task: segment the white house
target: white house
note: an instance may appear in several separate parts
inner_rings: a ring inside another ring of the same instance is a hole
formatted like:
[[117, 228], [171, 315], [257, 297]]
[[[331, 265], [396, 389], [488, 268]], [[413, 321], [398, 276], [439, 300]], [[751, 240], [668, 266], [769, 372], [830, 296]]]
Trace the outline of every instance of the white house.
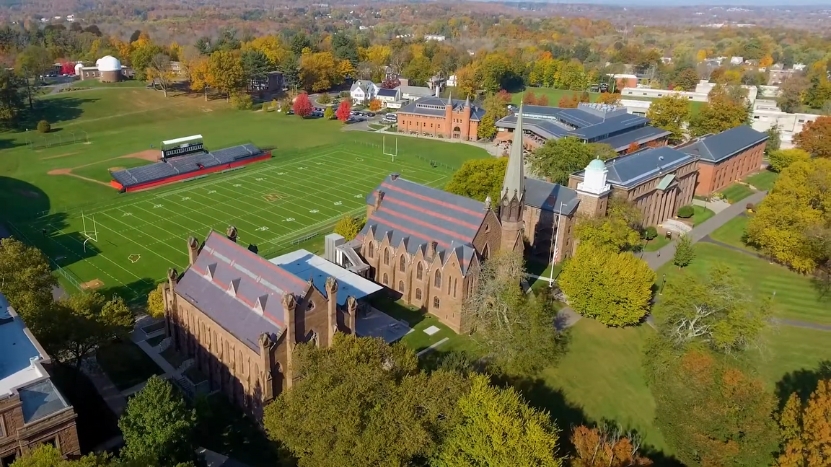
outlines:
[[730, 63], [732, 65], [739, 65], [743, 63], [744, 63], [744, 58], [740, 56], [733, 56], [732, 58], [731, 56]]
[[457, 75], [453, 74], [455, 75], [450, 75], [447, 79], [446, 85], [449, 87], [456, 87], [457, 85]]
[[350, 96], [354, 104], [366, 104], [377, 95], [379, 88], [376, 84], [368, 80], [357, 80], [352, 85], [350, 91]]
[[752, 115], [752, 128], [763, 133], [774, 126], [778, 127], [780, 134], [782, 148], [789, 148], [793, 147], [793, 137], [797, 134], [801, 132], [805, 124], [816, 120], [821, 116], [816, 114], [794, 113], [787, 113], [782, 111], [778, 106], [775, 100], [759, 99], [754, 104]]
[[403, 84], [396, 89], [400, 91], [401, 95], [401, 99], [413, 101], [417, 100], [424, 97], [431, 97], [436, 93], [428, 87], [404, 85]]
[[382, 107], [387, 108], [391, 105], [401, 100], [401, 94], [400, 89], [396, 88], [397, 89], [379, 89], [377, 93], [376, 98], [382, 103]]

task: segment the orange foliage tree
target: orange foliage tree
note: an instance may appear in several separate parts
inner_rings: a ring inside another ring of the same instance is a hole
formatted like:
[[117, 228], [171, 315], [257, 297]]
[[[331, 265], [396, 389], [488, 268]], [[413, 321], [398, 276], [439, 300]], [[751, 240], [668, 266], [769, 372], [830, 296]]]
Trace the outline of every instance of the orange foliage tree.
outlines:
[[611, 93], [605, 92], [600, 95], [598, 102], [601, 103], [615, 105], [619, 104], [620, 100], [620, 93]]
[[544, 95], [540, 95], [536, 100], [536, 105], [543, 106], [547, 106], [549, 105], [549, 101], [548, 96]]
[[511, 96], [504, 88], [497, 93], [496, 92], [495, 97], [499, 103], [505, 106], [511, 103]]
[[634, 437], [629, 437], [618, 428], [601, 427], [592, 429], [582, 425], [573, 429], [571, 441], [575, 449], [575, 454], [571, 461], [571, 467], [626, 467], [649, 466], [653, 463], [647, 458], [638, 455], [640, 441]]
[[579, 101], [578, 97], [574, 94], [571, 94], [564, 96], [560, 99], [558, 103], [558, 107], [563, 108], [577, 108]]
[[382, 105], [381, 101], [379, 99], [375, 98], [376, 99], [372, 99], [369, 103], [369, 110], [371, 111], [376, 112], [381, 109]]
[[529, 90], [524, 93], [522, 99], [522, 103], [528, 105], [537, 105], [537, 98], [535, 94], [531, 91]]
[[336, 118], [345, 124], [351, 116], [351, 106], [350, 101], [346, 99], [341, 101], [336, 112]]
[[629, 145], [626, 151], [626, 154], [630, 154], [635, 152], [639, 150], [640, 149], [640, 145], [636, 142], [632, 141]]
[[821, 116], [814, 121], [806, 123], [800, 133], [796, 134], [793, 138], [797, 147], [806, 151], [815, 157], [831, 158], [831, 116]]
[[782, 439], [783, 447], [777, 462], [778, 467], [819, 467], [831, 465], [831, 380], [818, 381], [817, 388], [811, 395], [808, 401], [804, 403], [796, 392], [791, 395], [778, 418]]

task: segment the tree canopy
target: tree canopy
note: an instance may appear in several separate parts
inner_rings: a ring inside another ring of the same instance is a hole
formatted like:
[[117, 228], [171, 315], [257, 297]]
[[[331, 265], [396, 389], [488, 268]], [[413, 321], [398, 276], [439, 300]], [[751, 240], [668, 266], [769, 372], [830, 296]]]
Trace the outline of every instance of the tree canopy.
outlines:
[[45, 309], [50, 308], [53, 298], [52, 291], [58, 282], [52, 274], [47, 257], [37, 248], [29, 246], [13, 238], [0, 239], [0, 290], [33, 332], [38, 335], [40, 330], [50, 327], [49, 320], [38, 320], [44, 317], [40, 312]]
[[585, 168], [593, 159], [598, 158], [605, 160], [617, 155], [610, 146], [598, 143], [584, 143], [577, 138], [571, 137], [549, 139], [543, 146], [538, 148], [529, 156], [528, 161], [533, 171], [537, 174], [547, 178], [552, 182], [567, 185], [569, 175]]
[[831, 116], [820, 116], [814, 121], [806, 123], [803, 127], [802, 131], [793, 136], [794, 142], [797, 148], [802, 149], [809, 153], [813, 156], [827, 159], [831, 157]]
[[791, 394], [778, 417], [778, 421], [782, 440], [782, 449], [776, 463], [777, 467], [822, 467], [831, 464], [831, 380], [820, 380], [816, 388], [807, 401], [803, 402], [796, 393]]
[[769, 157], [770, 169], [775, 172], [781, 172], [796, 161], [808, 161], [811, 156], [807, 151], [797, 148], [793, 148], [791, 149], [781, 149], [770, 152], [768, 156]]
[[572, 428], [571, 443], [574, 447], [575, 453], [570, 462], [571, 467], [643, 467], [653, 465], [649, 459], [638, 454], [640, 447], [640, 439], [634, 434], [625, 432], [619, 427], [604, 425], [592, 428], [583, 425]]
[[669, 95], [652, 100], [646, 115], [652, 125], [665, 130], [671, 132], [669, 139], [673, 142], [679, 142], [683, 140], [685, 132], [684, 127], [689, 118], [689, 105], [687, 101], [684, 97], [675, 95]]
[[444, 189], [446, 191], [481, 201], [490, 196], [495, 206], [500, 201], [500, 194], [508, 161], [507, 157], [500, 158], [473, 159], [464, 162], [460, 169], [456, 171]]
[[708, 134], [716, 134], [735, 127], [747, 124], [750, 112], [749, 104], [741, 93], [743, 89], [735, 87], [726, 88], [717, 84], [710, 93], [708, 102], [701, 106], [698, 114], [691, 117], [689, 123], [689, 131], [694, 136], [702, 136]]
[[334, 227], [334, 233], [341, 235], [348, 241], [354, 239], [360, 232], [363, 227], [364, 223], [361, 219], [354, 216], [347, 215], [341, 218]]
[[148, 294], [147, 304], [146, 308], [149, 315], [156, 318], [160, 318], [164, 316], [165, 311], [164, 298], [164, 290], [165, 284], [161, 283]]
[[636, 249], [640, 244], [641, 237], [639, 232], [634, 228], [641, 223], [642, 215], [639, 209], [623, 199], [612, 197], [609, 202], [605, 215], [600, 217], [586, 217], [578, 219], [574, 232], [575, 237], [583, 244], [590, 244], [599, 248], [610, 248], [615, 251], [624, 251]]

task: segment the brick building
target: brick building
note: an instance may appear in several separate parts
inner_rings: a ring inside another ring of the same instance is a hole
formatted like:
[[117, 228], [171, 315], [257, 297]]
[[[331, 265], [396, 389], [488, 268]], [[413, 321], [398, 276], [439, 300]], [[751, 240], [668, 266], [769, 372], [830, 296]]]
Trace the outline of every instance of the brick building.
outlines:
[[473, 141], [478, 139], [477, 134], [479, 122], [484, 114], [484, 110], [468, 100], [462, 101], [450, 98], [446, 100], [436, 97], [424, 97], [401, 108], [397, 113], [398, 118], [397, 127], [399, 132], [410, 134]]
[[50, 358], [1, 293], [0, 296], [0, 467], [7, 467], [23, 454], [43, 444], [52, 444], [65, 456], [80, 456], [79, 442], [76, 428], [76, 415], [72, 407], [55, 386], [44, 366], [52, 363]]
[[698, 160], [698, 177], [695, 189], [695, 195], [706, 196], [718, 191], [743, 178], [752, 173], [758, 172], [762, 167], [765, 146], [768, 138], [767, 134], [755, 130], [748, 126], [742, 125], [714, 135], [706, 135], [677, 148], [694, 157]]
[[211, 390], [221, 391], [234, 403], [257, 419], [261, 418], [264, 404], [277, 396], [283, 390], [291, 387], [295, 377], [292, 373], [292, 351], [297, 343], [313, 342], [320, 346], [330, 346], [336, 332], [352, 333], [355, 329], [359, 303], [354, 296], [339, 292], [339, 280], [319, 274], [307, 280], [302, 279], [287, 268], [267, 261], [236, 242], [236, 230], [231, 226], [226, 236], [212, 231], [202, 245], [192, 237], [188, 240], [189, 268], [180, 276], [175, 270], [170, 270], [165, 294], [166, 330], [171, 345], [191, 359], [195, 367], [207, 377]]

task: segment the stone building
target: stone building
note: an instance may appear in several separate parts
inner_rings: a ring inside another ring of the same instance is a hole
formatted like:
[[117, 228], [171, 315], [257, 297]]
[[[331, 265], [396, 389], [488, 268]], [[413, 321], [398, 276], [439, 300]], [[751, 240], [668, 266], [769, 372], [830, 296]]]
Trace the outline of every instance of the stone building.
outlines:
[[402, 107], [397, 113], [398, 119], [397, 125], [398, 131], [404, 133], [470, 141], [474, 141], [478, 139], [477, 133], [480, 120], [485, 113], [483, 109], [472, 103], [468, 100], [462, 101], [450, 98], [446, 100], [436, 97], [425, 97]]
[[191, 359], [194, 366], [207, 377], [211, 390], [221, 391], [235, 404], [258, 419], [262, 416], [263, 406], [285, 389], [290, 388], [296, 376], [292, 371], [292, 351], [297, 343], [312, 342], [320, 346], [330, 346], [336, 332], [353, 333], [356, 327], [358, 304], [354, 297], [338, 298], [338, 281], [330, 277], [316, 284], [314, 278], [303, 280], [284, 267], [267, 261], [236, 242], [237, 230], [231, 227], [226, 236], [212, 231], [202, 245], [192, 237], [188, 240], [189, 267], [180, 275], [174, 270], [170, 271], [165, 292], [166, 330], [171, 345]]
[[761, 170], [764, 151], [768, 137], [766, 133], [757, 131], [748, 126], [742, 125], [714, 135], [706, 135], [677, 148], [694, 157], [698, 160], [698, 178], [695, 190], [695, 195], [706, 196], [718, 191], [743, 178], [750, 174]]
[[93, 79], [97, 79], [102, 82], [109, 83], [121, 81], [124, 77], [126, 69], [117, 58], [107, 55], [97, 60], [95, 66], [84, 66], [80, 63], [76, 64], [75, 69], [76, 74], [82, 80]]
[[44, 366], [52, 363], [50, 358], [1, 293], [0, 296], [0, 467], [8, 467], [20, 456], [43, 444], [51, 444], [67, 457], [81, 455], [76, 426], [76, 415], [72, 407], [52, 382]]

